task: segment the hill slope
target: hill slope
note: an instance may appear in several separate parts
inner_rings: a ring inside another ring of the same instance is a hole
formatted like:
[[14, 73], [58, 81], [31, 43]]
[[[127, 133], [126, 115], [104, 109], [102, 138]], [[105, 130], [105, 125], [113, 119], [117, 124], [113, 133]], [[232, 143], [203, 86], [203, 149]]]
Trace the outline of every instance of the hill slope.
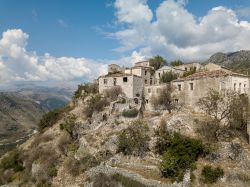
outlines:
[[206, 62], [206, 63], [210, 63], [209, 62], [221, 65], [231, 69], [234, 71], [241, 73], [248, 74], [250, 73], [250, 51], [248, 50], [243, 50], [241, 51], [229, 53], [217, 53], [211, 56]]
[[9, 93], [4, 92], [0, 93], [0, 120], [1, 118], [0, 125], [0, 142], [2, 143], [8, 141], [8, 142], [13, 141], [36, 129], [37, 124], [41, 118], [45, 111], [41, 106], [33, 101], [28, 99], [21, 95], [16, 93]]

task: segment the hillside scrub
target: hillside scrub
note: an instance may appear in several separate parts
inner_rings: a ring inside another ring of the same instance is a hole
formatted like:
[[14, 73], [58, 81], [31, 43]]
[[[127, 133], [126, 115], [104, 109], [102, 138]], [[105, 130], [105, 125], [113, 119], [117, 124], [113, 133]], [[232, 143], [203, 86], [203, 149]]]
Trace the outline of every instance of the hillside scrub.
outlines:
[[135, 108], [132, 109], [124, 110], [123, 109], [122, 116], [129, 118], [133, 118], [137, 116], [139, 111]]
[[93, 94], [99, 93], [98, 92], [98, 84], [96, 83], [88, 83], [84, 84], [78, 85], [78, 89], [75, 91], [74, 95], [74, 99], [83, 98], [87, 96], [87, 95], [92, 93]]
[[126, 129], [121, 132], [118, 137], [118, 147], [117, 152], [121, 152], [125, 155], [129, 155], [142, 156], [149, 150], [149, 142], [150, 138], [148, 134], [149, 129], [147, 124], [143, 121], [139, 120], [135, 120], [137, 121], [132, 122], [132, 124]]
[[199, 156], [201, 156], [205, 155], [207, 151], [205, 147], [200, 140], [193, 139], [182, 135], [177, 133], [171, 135], [166, 131], [162, 129], [158, 129], [160, 130], [156, 131], [157, 140], [155, 149], [157, 153], [162, 155], [162, 160], [160, 165], [160, 169], [163, 176], [169, 178], [173, 180], [181, 181], [183, 178], [185, 171], [192, 168]]
[[155, 109], [162, 109], [166, 110], [170, 113], [175, 108], [175, 104], [172, 100], [172, 98], [171, 94], [173, 90], [173, 88], [169, 85], [167, 85], [163, 88], [158, 90], [160, 91], [155, 95], [152, 96], [151, 101], [152, 104]]
[[95, 95], [90, 95], [88, 99], [85, 104], [83, 111], [84, 114], [88, 117], [92, 117], [92, 114], [95, 112], [99, 112], [103, 110], [106, 105], [107, 107], [109, 103], [106, 98], [103, 97], [99, 94], [93, 94]]
[[221, 177], [223, 177], [224, 173], [223, 169], [219, 167], [214, 168], [211, 166], [206, 165], [202, 170], [202, 174], [201, 172], [203, 182], [206, 183], [213, 183], [217, 182], [217, 180]]
[[113, 101], [117, 100], [118, 97], [121, 93], [122, 95], [122, 90], [120, 86], [114, 86], [114, 87], [107, 89], [105, 89], [104, 94], [105, 97], [107, 98], [111, 101]]
[[203, 111], [214, 120], [215, 123], [219, 124], [221, 121], [226, 120], [229, 126], [235, 129], [241, 130], [245, 130], [246, 128], [247, 120], [249, 113], [249, 108], [248, 97], [244, 94], [239, 94], [235, 92], [229, 91], [224, 93], [220, 93], [212, 89], [211, 88], [206, 96], [200, 99], [199, 99], [198, 103], [197, 103], [201, 110]]
[[161, 83], [169, 83], [174, 80], [178, 78], [178, 75], [174, 73], [171, 71], [167, 72], [165, 72], [161, 75], [160, 80]]
[[76, 121], [77, 117], [73, 114], [69, 114], [64, 118], [64, 122], [60, 124], [60, 129], [62, 130], [66, 130], [64, 131], [68, 132], [72, 139], [76, 139], [75, 138], [73, 134], [74, 129], [76, 125]]
[[45, 128], [53, 126], [53, 125], [63, 117], [63, 114], [69, 112], [71, 109], [70, 105], [59, 109], [56, 109], [45, 114], [43, 116], [38, 125], [38, 128], [39, 132], [42, 132]]

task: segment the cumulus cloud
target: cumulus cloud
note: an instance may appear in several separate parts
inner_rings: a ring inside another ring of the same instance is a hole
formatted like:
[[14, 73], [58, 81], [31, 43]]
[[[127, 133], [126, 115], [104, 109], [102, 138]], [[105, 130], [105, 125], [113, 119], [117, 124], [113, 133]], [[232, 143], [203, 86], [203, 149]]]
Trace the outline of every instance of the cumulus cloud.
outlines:
[[219, 51], [224, 52], [233, 51], [250, 48], [250, 42], [248, 42], [248, 38], [250, 38], [250, 23], [239, 19], [235, 11], [231, 9], [221, 6], [212, 8], [205, 16], [198, 18], [187, 10], [185, 6], [188, 1], [184, 0], [166, 0], [161, 3], [156, 10], [155, 15], [153, 15], [152, 11], [147, 4], [147, 0], [116, 0], [115, 5], [117, 18], [117, 22], [120, 23], [126, 24], [126, 28], [113, 33], [113, 36], [121, 42], [121, 46], [115, 50], [124, 52], [122, 51], [137, 50], [141, 55], [148, 56], [158, 54], [162, 55], [169, 59], [180, 58], [187, 60], [202, 60], [207, 58], [212, 54]]
[[29, 35], [24, 32], [20, 29], [11, 29], [13, 30], [8, 30], [2, 34], [2, 38], [0, 40], [0, 82], [23, 81], [45, 81], [49, 80], [62, 81], [87, 80], [94, 79], [100, 74], [105, 73], [106, 68], [106, 64], [90, 59], [83, 58], [63, 57], [55, 57], [47, 53], [41, 56], [39, 56], [34, 52], [27, 51], [26, 47]]

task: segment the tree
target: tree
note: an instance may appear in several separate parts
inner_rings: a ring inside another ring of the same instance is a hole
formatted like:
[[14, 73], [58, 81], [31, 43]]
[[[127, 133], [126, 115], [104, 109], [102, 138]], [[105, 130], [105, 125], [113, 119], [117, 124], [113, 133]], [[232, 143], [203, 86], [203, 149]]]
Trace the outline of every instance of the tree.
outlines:
[[212, 89], [211, 88], [206, 96], [200, 99], [199, 99], [198, 103], [197, 103], [201, 110], [203, 111], [218, 123], [225, 119], [230, 124], [228, 125], [234, 126], [239, 129], [245, 128], [245, 127], [247, 123], [247, 117], [249, 113], [249, 109], [248, 98], [246, 95], [237, 93], [238, 92], [227, 91], [223, 93], [220, 93]]
[[168, 83], [172, 81], [173, 80], [177, 79], [178, 75], [177, 77], [177, 74], [176, 74], [171, 71], [167, 72], [165, 72], [161, 75], [160, 80], [161, 83]]
[[188, 71], [184, 72], [182, 77], [186, 77], [195, 73], [196, 73], [196, 67], [190, 67], [192, 68]]
[[156, 56], [155, 56], [149, 60], [150, 66], [154, 67], [154, 70], [156, 70], [164, 66], [165, 65], [167, 65], [167, 61], [162, 57], [158, 55]]
[[167, 85], [163, 87], [164, 88], [159, 89], [159, 91], [157, 95], [153, 95], [151, 99], [151, 102], [155, 109], [164, 109], [168, 110], [169, 113], [171, 113], [171, 112], [175, 107], [174, 103], [172, 102], [172, 98], [171, 94], [173, 90], [171, 86], [172, 85]]
[[184, 63], [180, 60], [177, 60], [173, 61], [169, 64], [172, 66], [179, 66], [183, 64]]

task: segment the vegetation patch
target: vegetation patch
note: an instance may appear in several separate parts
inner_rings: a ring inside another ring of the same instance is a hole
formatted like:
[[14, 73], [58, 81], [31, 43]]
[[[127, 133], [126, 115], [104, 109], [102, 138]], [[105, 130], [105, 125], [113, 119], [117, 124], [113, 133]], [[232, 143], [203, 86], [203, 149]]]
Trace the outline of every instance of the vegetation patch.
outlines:
[[123, 110], [122, 115], [123, 116], [128, 118], [132, 118], [137, 117], [138, 113], [138, 110], [136, 108], [132, 108], [134, 109]]
[[148, 134], [149, 129], [147, 124], [144, 122], [140, 120], [136, 120], [126, 129], [121, 132], [118, 137], [118, 148], [117, 152], [121, 152], [125, 155], [131, 155], [142, 156], [146, 153], [145, 152], [149, 150], [149, 145], [148, 145], [150, 138]]
[[224, 176], [224, 172], [222, 168], [218, 167], [214, 168], [211, 166], [206, 165], [202, 170], [202, 174], [201, 172], [203, 178], [202, 179], [204, 183], [213, 183], [217, 182], [217, 181], [219, 178]]
[[124, 176], [120, 174], [114, 174], [112, 177], [112, 179], [121, 184], [122, 186], [127, 187], [146, 187], [145, 185], [141, 183], [130, 178]]
[[85, 98], [87, 95], [92, 93], [93, 94], [98, 93], [98, 84], [94, 83], [88, 83], [84, 84], [78, 85], [78, 89], [75, 91], [74, 95], [74, 99], [83, 98]]
[[200, 140], [193, 139], [182, 135], [177, 133], [173, 134], [168, 134], [170, 133], [163, 128], [165, 127], [160, 127], [156, 132], [157, 139], [155, 149], [156, 153], [162, 155], [162, 160], [160, 165], [160, 169], [163, 176], [169, 178], [173, 180], [180, 181], [182, 180], [186, 170], [194, 167], [195, 162], [199, 156], [203, 156], [207, 154], [207, 150]]
[[43, 116], [38, 125], [38, 128], [39, 132], [42, 132], [44, 128], [53, 126], [56, 122], [62, 118], [64, 113], [68, 112], [72, 109], [71, 108], [70, 106], [66, 106], [66, 107], [58, 109], [56, 109], [45, 114]]

